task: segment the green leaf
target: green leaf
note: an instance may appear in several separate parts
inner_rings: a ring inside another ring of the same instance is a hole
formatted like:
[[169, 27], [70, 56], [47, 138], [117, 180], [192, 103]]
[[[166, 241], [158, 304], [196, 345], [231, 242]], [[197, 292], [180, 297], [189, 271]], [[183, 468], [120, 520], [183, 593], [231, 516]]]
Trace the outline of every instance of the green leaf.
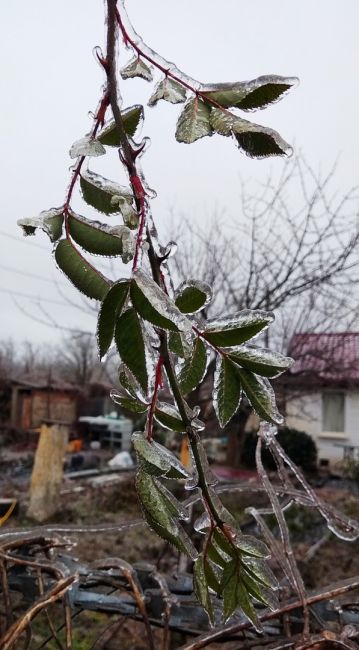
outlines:
[[271, 312], [267, 312], [258, 310], [243, 310], [234, 315], [232, 318], [227, 318], [209, 321], [204, 331], [205, 338], [211, 343], [217, 346], [221, 346], [226, 347], [238, 345], [250, 339], [267, 327], [269, 323], [273, 322], [274, 316]]
[[176, 138], [178, 142], [191, 143], [198, 139], [208, 135], [212, 135], [212, 128], [210, 124], [210, 108], [202, 101], [197, 96], [187, 102], [183, 110], [178, 119], [176, 131]]
[[210, 301], [212, 297], [212, 293], [211, 289], [207, 283], [201, 282], [194, 280], [188, 280], [181, 285], [176, 292], [175, 304], [182, 313], [189, 314], [198, 312], [206, 306]]
[[175, 354], [179, 357], [183, 358], [187, 358], [191, 355], [192, 349], [192, 345], [184, 334], [179, 332], [168, 331], [168, 344], [169, 350]]
[[197, 338], [194, 344], [191, 356], [185, 360], [180, 372], [178, 379], [182, 393], [187, 394], [194, 390], [202, 380], [205, 374], [207, 366], [208, 356], [206, 348], [200, 338]]
[[136, 399], [140, 401], [146, 401], [145, 397], [141, 388], [137, 380], [126, 366], [125, 364], [121, 363], [118, 369], [119, 382], [125, 391], [130, 395]]
[[227, 424], [237, 410], [241, 399], [241, 384], [239, 370], [235, 363], [226, 357], [218, 356], [214, 378], [213, 404], [219, 423], [222, 428]]
[[216, 573], [207, 559], [208, 558], [205, 558], [204, 563], [204, 569], [205, 575], [207, 582], [209, 588], [213, 590], [216, 594], [220, 594], [221, 589], [220, 586], [220, 582]]
[[102, 144], [96, 139], [89, 135], [86, 136], [74, 142], [70, 149], [69, 154], [72, 159], [79, 157], [85, 156], [89, 156], [96, 157], [104, 155], [106, 151]]
[[62, 239], [58, 244], [55, 251], [55, 260], [59, 267], [76, 288], [90, 298], [102, 300], [106, 294], [110, 286], [110, 282], [88, 262], [80, 254], [70, 242], [66, 239]]
[[231, 559], [224, 569], [221, 584], [221, 588], [223, 599], [223, 617], [225, 623], [236, 610], [238, 602], [237, 596], [238, 576], [238, 563], [237, 559]]
[[273, 155], [292, 155], [292, 148], [277, 132], [267, 127], [265, 127], [237, 118], [233, 126], [233, 134], [237, 142], [239, 148], [243, 150], [249, 157], [262, 158]]
[[237, 366], [243, 390], [254, 411], [258, 414], [261, 419], [278, 424], [283, 424], [283, 418], [276, 407], [275, 394], [269, 382], [266, 378], [262, 378], [247, 370], [241, 368]]
[[171, 431], [184, 432], [186, 431], [186, 425], [182, 420], [180, 415], [177, 409], [173, 405], [161, 402], [158, 402], [154, 413], [155, 419], [163, 426]]
[[298, 84], [298, 79], [294, 77], [288, 77], [274, 76], [262, 76], [250, 81], [231, 83], [223, 83], [208, 91], [205, 89], [203, 91], [208, 98], [215, 101], [225, 108], [233, 107], [249, 111], [265, 107], [279, 100], [294, 86]]
[[244, 554], [260, 558], [265, 558], [269, 557], [270, 553], [268, 547], [261, 541], [254, 537], [249, 535], [237, 534], [234, 542], [236, 547]]
[[56, 241], [61, 237], [64, 219], [63, 212], [63, 207], [53, 208], [46, 211], [42, 211], [36, 218], [25, 218], [18, 220], [18, 224], [23, 230], [24, 236], [34, 235], [37, 228], [42, 229], [49, 237], [52, 242]]
[[173, 104], [182, 103], [186, 100], [186, 89], [175, 81], [168, 77], [164, 77], [157, 85], [154, 92], [151, 96], [147, 104], [152, 107], [156, 105], [158, 101], [162, 99], [169, 102]]
[[127, 63], [120, 71], [120, 76], [125, 80], [129, 78], [139, 77], [143, 79], [148, 81], [152, 81], [153, 77], [151, 69], [144, 61], [137, 56], [135, 56], [132, 60]]
[[236, 556], [236, 550], [234, 546], [229, 541], [222, 531], [216, 527], [213, 532], [213, 541], [217, 546], [220, 551], [224, 553], [228, 556], [232, 558]]
[[193, 584], [195, 593], [198, 600], [201, 604], [205, 610], [212, 624], [214, 623], [214, 619], [213, 610], [211, 599], [209, 594], [207, 578], [205, 568], [205, 561], [202, 555], [194, 562], [193, 573]]
[[197, 558], [197, 553], [191, 541], [177, 520], [178, 517], [183, 518], [184, 514], [184, 510], [180, 503], [172, 497], [168, 491], [154, 478], [145, 472], [141, 471], [136, 474], [136, 487], [143, 509], [145, 518], [153, 530], [163, 538], [193, 559]]
[[240, 149], [250, 157], [254, 157], [261, 158], [272, 155], [289, 155], [293, 152], [290, 146], [275, 130], [250, 122], [220, 109], [212, 108], [210, 116], [210, 120], [213, 130], [221, 135], [234, 137]]
[[120, 210], [118, 197], [122, 197], [131, 204], [133, 200], [133, 196], [129, 188], [125, 187], [110, 181], [102, 176], [89, 170], [82, 172], [80, 179], [80, 184], [84, 200], [90, 205], [100, 212], [107, 214], [118, 214]]
[[131, 284], [131, 298], [133, 305], [139, 314], [146, 320], [154, 325], [163, 329], [175, 331], [191, 331], [191, 323], [178, 309], [167, 295], [152, 279], [140, 270], [136, 270], [133, 275], [133, 280]]
[[164, 476], [167, 478], [181, 479], [189, 477], [189, 473], [176, 457], [165, 447], [154, 441], [149, 442], [142, 433], [134, 433], [132, 436], [132, 442], [141, 462], [145, 464], [145, 470], [150, 474], [154, 476]]
[[129, 411], [136, 413], [142, 413], [146, 412], [149, 407], [149, 404], [141, 402], [139, 400], [127, 395], [126, 393], [120, 393], [114, 389], [110, 394], [112, 400], [122, 408]]
[[270, 350], [253, 346], [241, 346], [234, 349], [228, 354], [229, 358], [239, 365], [255, 373], [264, 377], [276, 377], [292, 366], [295, 361], [291, 358]]
[[[129, 137], [133, 137], [139, 125], [143, 118], [144, 113], [142, 105], [135, 105], [122, 111], [121, 110], [121, 115], [125, 132]], [[121, 143], [116, 124], [114, 120], [110, 120], [105, 126], [98, 135], [97, 138], [103, 145], [118, 147], [122, 144]]]
[[144, 337], [141, 324], [135, 309], [131, 308], [123, 312], [117, 320], [115, 327], [115, 341], [120, 356], [122, 360], [128, 367], [138, 381], [145, 393], [147, 393], [148, 383], [148, 375], [146, 359], [146, 353]]
[[241, 572], [241, 577], [246, 590], [249, 594], [259, 602], [273, 610], [277, 609], [279, 605], [278, 599], [277, 595], [275, 591], [264, 586], [256, 581], [254, 577], [249, 574], [243, 566]]
[[207, 555], [210, 560], [215, 564], [220, 567], [223, 568], [227, 565], [228, 561], [228, 557], [223, 557], [211, 542], [207, 547]]
[[101, 305], [98, 317], [97, 334], [98, 345], [100, 358], [102, 358], [107, 352], [112, 342], [114, 334], [116, 318], [120, 315], [125, 305], [128, 298], [130, 284], [128, 280], [121, 280], [112, 285], [112, 286], [107, 293]]
[[238, 605], [244, 613], [254, 626], [258, 632], [262, 631], [261, 625], [257, 617], [257, 615], [249, 596], [246, 586], [240, 575], [238, 576], [237, 589], [237, 597]]
[[247, 556], [242, 556], [242, 563], [244, 567], [248, 574], [258, 582], [258, 581], [266, 587], [274, 589], [278, 588], [278, 582], [275, 576], [270, 568], [268, 564], [265, 560], [256, 558], [251, 558]]
[[134, 250], [134, 241], [131, 231], [125, 226], [121, 225], [113, 227], [94, 221], [89, 220], [82, 216], [69, 211], [68, 221], [69, 233], [76, 243], [88, 252], [95, 254], [111, 257], [119, 256], [124, 257], [124, 262], [132, 259]]

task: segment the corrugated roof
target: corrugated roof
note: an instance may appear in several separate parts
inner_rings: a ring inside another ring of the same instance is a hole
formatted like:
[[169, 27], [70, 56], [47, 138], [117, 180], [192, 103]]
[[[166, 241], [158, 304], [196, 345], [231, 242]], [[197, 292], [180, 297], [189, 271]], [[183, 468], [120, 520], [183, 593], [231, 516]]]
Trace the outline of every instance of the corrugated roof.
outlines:
[[334, 383], [338, 382], [359, 383], [359, 332], [346, 332], [342, 333], [302, 333], [294, 335], [289, 345], [289, 354], [296, 360], [290, 371], [291, 375], [308, 374], [313, 374], [324, 381]]

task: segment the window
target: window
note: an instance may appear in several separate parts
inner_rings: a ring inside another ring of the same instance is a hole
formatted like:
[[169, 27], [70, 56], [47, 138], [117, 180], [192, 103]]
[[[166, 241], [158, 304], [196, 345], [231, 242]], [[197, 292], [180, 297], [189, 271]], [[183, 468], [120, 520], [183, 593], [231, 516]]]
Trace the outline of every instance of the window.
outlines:
[[345, 428], [344, 423], [344, 408], [345, 394], [341, 392], [327, 392], [322, 394], [322, 430], [328, 432], [344, 432]]

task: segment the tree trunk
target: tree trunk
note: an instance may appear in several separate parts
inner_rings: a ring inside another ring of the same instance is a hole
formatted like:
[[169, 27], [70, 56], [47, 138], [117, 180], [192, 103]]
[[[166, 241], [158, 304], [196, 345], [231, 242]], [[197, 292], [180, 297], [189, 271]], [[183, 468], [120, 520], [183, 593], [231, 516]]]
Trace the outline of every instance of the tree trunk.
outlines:
[[53, 423], [50, 425], [42, 425], [35, 457], [31, 481], [30, 494], [30, 502], [27, 515], [39, 522], [45, 521], [57, 512], [60, 504], [60, 492], [63, 480], [63, 464], [68, 438], [69, 425], [66, 423]]

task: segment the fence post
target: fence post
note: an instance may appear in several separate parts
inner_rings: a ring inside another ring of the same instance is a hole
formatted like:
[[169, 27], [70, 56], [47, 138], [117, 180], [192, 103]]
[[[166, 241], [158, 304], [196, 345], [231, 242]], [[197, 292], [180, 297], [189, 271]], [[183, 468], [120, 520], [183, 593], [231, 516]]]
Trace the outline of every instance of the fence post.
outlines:
[[30, 501], [27, 515], [39, 522], [45, 521], [57, 512], [60, 504], [60, 492], [63, 481], [63, 475], [64, 457], [68, 440], [70, 426], [70, 422], [50, 420], [44, 420], [40, 430], [40, 434], [35, 456], [31, 480], [30, 493]]

